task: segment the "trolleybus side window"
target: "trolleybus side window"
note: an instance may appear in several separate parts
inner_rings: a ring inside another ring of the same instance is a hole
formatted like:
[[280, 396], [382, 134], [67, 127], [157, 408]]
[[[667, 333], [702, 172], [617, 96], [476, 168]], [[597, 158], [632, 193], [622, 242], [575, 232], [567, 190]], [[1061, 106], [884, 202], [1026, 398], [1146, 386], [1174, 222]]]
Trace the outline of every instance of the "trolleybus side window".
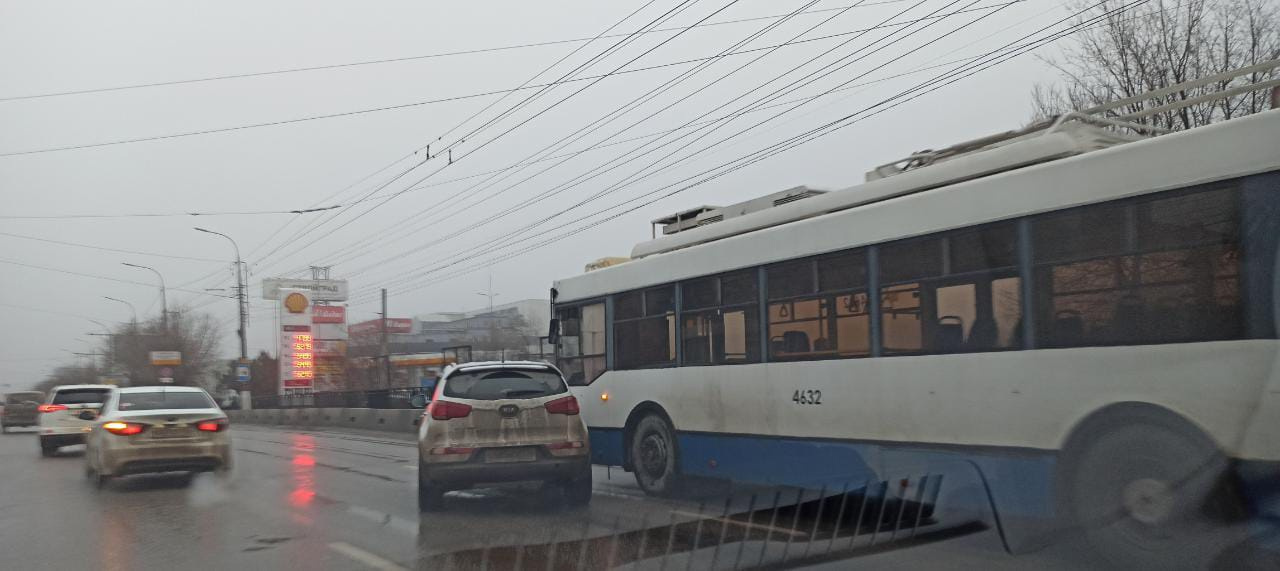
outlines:
[[866, 253], [860, 249], [796, 262], [783, 263], [767, 268], [769, 349], [771, 360], [788, 360], [870, 356], [870, 326], [868, 296], [866, 290]]
[[[1087, 206], [1034, 220], [1039, 344], [1048, 347], [1143, 344], [1233, 339], [1243, 336], [1240, 289], [1239, 196], [1235, 188], [1218, 188], [1205, 191], [1164, 193], [1138, 200]], [[1094, 227], [1105, 222], [1109, 227]], [[1098, 236], [1108, 237], [1106, 244]]]
[[605, 311], [603, 302], [573, 307], [559, 308], [558, 313], [561, 330], [560, 343], [558, 347], [557, 363], [570, 385], [588, 385], [604, 372], [606, 363], [606, 342]]
[[621, 370], [673, 365], [676, 357], [675, 323], [676, 325], [674, 286], [669, 285], [656, 288], [619, 294], [615, 298], [615, 316], [613, 324], [615, 339], [615, 367]]
[[880, 289], [882, 341], [885, 354], [928, 354], [989, 351], [1017, 348], [1021, 314], [1020, 280], [1016, 267], [1016, 228], [1013, 222], [1001, 222], [980, 227], [886, 245], [880, 253], [882, 280], [886, 285]]
[[683, 365], [710, 365], [760, 362], [759, 313], [755, 271], [750, 270], [721, 276], [690, 280], [681, 284], [681, 308], [683, 347]]

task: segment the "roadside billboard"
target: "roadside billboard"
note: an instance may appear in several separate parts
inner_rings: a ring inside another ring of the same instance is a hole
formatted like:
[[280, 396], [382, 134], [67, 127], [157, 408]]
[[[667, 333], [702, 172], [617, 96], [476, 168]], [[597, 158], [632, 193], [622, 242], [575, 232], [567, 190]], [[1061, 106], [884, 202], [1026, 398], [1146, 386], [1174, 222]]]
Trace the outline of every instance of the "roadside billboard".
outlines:
[[[361, 336], [365, 335], [378, 334], [382, 332], [382, 319], [375, 319], [350, 325], [348, 329], [349, 334], [353, 336]], [[387, 318], [387, 333], [403, 334], [412, 333], [413, 329], [414, 320], [410, 318]]]
[[280, 329], [278, 336], [279, 377], [280, 381], [279, 393], [284, 394], [286, 390], [305, 389], [313, 389], [315, 372], [315, 342], [312, 327], [313, 302], [308, 291], [293, 289], [281, 289], [278, 306]]
[[338, 324], [345, 323], [345, 306], [322, 305], [318, 305], [313, 308], [312, 319], [313, 323], [318, 324]]
[[282, 299], [282, 293], [286, 290], [298, 290], [307, 293], [311, 301], [346, 301], [348, 297], [348, 284], [346, 280], [319, 280], [275, 278], [268, 278], [263, 280], [263, 299], [276, 300]]

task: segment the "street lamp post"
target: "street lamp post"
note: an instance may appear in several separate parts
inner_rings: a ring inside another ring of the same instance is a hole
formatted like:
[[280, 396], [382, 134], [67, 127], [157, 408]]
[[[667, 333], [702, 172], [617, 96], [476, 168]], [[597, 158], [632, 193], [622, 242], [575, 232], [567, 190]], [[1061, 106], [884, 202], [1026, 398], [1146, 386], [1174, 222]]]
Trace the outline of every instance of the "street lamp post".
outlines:
[[241, 258], [237, 243], [229, 235], [195, 226], [195, 230], [224, 237], [232, 243], [235, 253], [237, 302], [238, 306], [239, 327], [238, 331], [241, 363], [245, 362], [247, 358], [247, 334], [246, 329], [247, 311], [246, 286], [243, 275]]
[[152, 267], [134, 264], [126, 262], [122, 262], [123, 265], [136, 268], [145, 269], [151, 271], [157, 275], [160, 281], [160, 285], [162, 308], [162, 330], [167, 334], [169, 331], [167, 325], [167, 320], [168, 316], [166, 290], [165, 283], [163, 277], [159, 271]]
[[115, 355], [114, 334], [105, 324], [97, 320], [89, 319], [89, 321], [97, 325], [103, 329], [104, 333], [89, 333], [89, 335], [104, 336], [107, 338], [108, 346], [108, 352], [106, 356], [107, 362], [105, 367], [109, 372], [114, 366]]
[[130, 302], [112, 297], [108, 296], [103, 296], [103, 298], [109, 300], [125, 304], [131, 309], [132, 315], [132, 323], [136, 328], [137, 319], [136, 308]]

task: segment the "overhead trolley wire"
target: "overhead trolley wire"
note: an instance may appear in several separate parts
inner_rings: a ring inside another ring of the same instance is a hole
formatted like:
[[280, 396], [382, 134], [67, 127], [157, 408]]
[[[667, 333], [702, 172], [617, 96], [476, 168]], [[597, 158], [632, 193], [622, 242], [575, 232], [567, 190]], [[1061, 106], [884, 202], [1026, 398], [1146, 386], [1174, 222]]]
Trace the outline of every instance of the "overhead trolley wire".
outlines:
[[[742, 46], [772, 30], [786, 21], [786, 17], [773, 22], [761, 29], [736, 42], [706, 62], [691, 70], [687, 70], [676, 77], [665, 82], [637, 97], [581, 128], [551, 144], [543, 147], [512, 166], [518, 170], [522, 170], [528, 166], [540, 161], [542, 159], [528, 160], [544, 153], [552, 153], [621, 117], [620, 111], [624, 113], [638, 104], [642, 104], [655, 98], [660, 94], [676, 86], [714, 62], [714, 58]], [[447, 205], [456, 198], [463, 197], [468, 194], [478, 192], [495, 177], [488, 179], [434, 203], [405, 218], [392, 226], [397, 225]], [[366, 251], [379, 237], [375, 235], [358, 241], [339, 249], [336, 253], [340, 256], [338, 260], [348, 259], [362, 251]], [[792, 16], [815, 4], [815, 0], [799, 7], [787, 16]], [[473, 203], [468, 207], [472, 207], [495, 196], [491, 195], [479, 201]], [[504, 170], [490, 171], [498, 175]], [[567, 160], [575, 155], [570, 154], [565, 156]], [[437, 219], [445, 218], [442, 213]], [[617, 136], [621, 131], [609, 137]], [[633, 123], [632, 127], [640, 123]], [[570, 140], [575, 135], [579, 136]]]
[[[983, 57], [995, 55], [985, 61], [967, 63], [849, 115], [707, 170], [703, 172], [608, 208], [612, 209], [647, 197], [702, 175], [709, 176], [630, 208], [584, 226], [480, 263], [462, 271], [456, 271], [445, 278], [419, 284], [393, 293], [398, 294], [419, 289], [493, 264], [561, 240], [693, 187], [715, 179], [855, 123], [867, 117], [858, 117], [876, 109], [870, 116], [881, 113], [1035, 49], [1075, 31], [1087, 24], [1109, 15], [1131, 9], [1149, 0], [1139, 0], [1031, 42], [1009, 49], [1016, 44], [1086, 12], [1097, 5], [1090, 6], [1001, 47], [986, 53]], [[600, 211], [556, 227], [563, 228], [605, 211]], [[367, 295], [352, 299], [356, 303]]]
[[[609, 191], [610, 189], [615, 187], [620, 184], [626, 183], [628, 179], [624, 179], [624, 180], [598, 193], [591, 198], [585, 201], [579, 203], [563, 210], [556, 214], [549, 217], [526, 226], [514, 232], [507, 233], [502, 237], [496, 239], [484, 244], [479, 245], [468, 250], [457, 254], [454, 258], [460, 258], [472, 255], [476, 249], [481, 249], [494, 243], [495, 242], [510, 241], [514, 241], [521, 234], [526, 231], [543, 223], [547, 220], [568, 211], [594, 199]], [[789, 90], [799, 82], [816, 74], [823, 69], [828, 68], [834, 65], [840, 61], [858, 53], [874, 45], [878, 42], [885, 39], [894, 36], [891, 34], [872, 43], [857, 50], [852, 53], [842, 57], [834, 62], [827, 64], [824, 68], [820, 68], [819, 70], [812, 72], [807, 76], [798, 80], [794, 80], [786, 86], [777, 89], [770, 95], [775, 95], [786, 92]], [[809, 60], [799, 65], [794, 67], [790, 70], [779, 75], [769, 82], [767, 82], [763, 85], [766, 85], [779, 78], [784, 77], [788, 74], [797, 69], [800, 69], [809, 63], [810, 63], [819, 59], [823, 56], [837, 48], [833, 48], [817, 56], [815, 56]], [[638, 171], [631, 176], [633, 176], [646, 169], [649, 168], [666, 159], [700, 139], [705, 137], [711, 133], [709, 132], [702, 136], [697, 139], [686, 144], [679, 149], [670, 153], [664, 157], [655, 161], [640, 171]], [[913, 9], [925, 3], [928, 0], [921, 0], [914, 5], [892, 16], [886, 20], [886, 22], [901, 16]], [[874, 51], [879, 51], [900, 41], [919, 31], [924, 28], [916, 30], [906, 36], [900, 37], [892, 42], [886, 45], [882, 46]], [[720, 109], [750, 93], [755, 90], [747, 92], [720, 106], [713, 110], [708, 112], [708, 114]], [[630, 162], [635, 160], [639, 158], [644, 155], [637, 156], [625, 162]], [[402, 281], [409, 278], [406, 277], [399, 280], [393, 280], [392, 284], [398, 281]], [[740, 133], [736, 134], [725, 139], [728, 140], [736, 136], [742, 134]], [[770, 120], [780, 115], [781, 114], [777, 114], [770, 118], [765, 120], [766, 121]], [[827, 71], [824, 75], [828, 75], [837, 70]], [[934, 13], [946, 8], [945, 6], [934, 11]], [[957, 2], [954, 1], [947, 5], [948, 6], [953, 5]], [[500, 244], [493, 247], [502, 247], [504, 244]], [[766, 99], [757, 100], [757, 104], [760, 101], [766, 101]], [[539, 200], [547, 198], [546, 196], [542, 196]], [[698, 152], [706, 151], [705, 148]], [[630, 184], [633, 184], [638, 181], [634, 181]], [[682, 160], [686, 160], [692, 156], [686, 158]], [[481, 254], [487, 253], [482, 251]], [[917, 22], [924, 20], [916, 20]], [[936, 21], [928, 25], [938, 22]], [[967, 25], [972, 25], [973, 21], [971, 23]], [[762, 122], [757, 124], [758, 125], [764, 122]], [[723, 140], [720, 142], [724, 142]], [[785, 113], [786, 111], [782, 112]]]
[[[45, 266], [4, 259], [0, 259], [0, 263], [10, 264], [17, 266], [77, 276], [142, 286], [150, 288], [155, 286], [154, 284], [104, 276]], [[165, 289], [190, 293], [221, 297], [231, 297], [229, 296], [222, 296], [217, 294], [177, 288], [167, 288]]]
[[[625, 16], [598, 34], [588, 42], [574, 49], [531, 77], [523, 83], [520, 87], [527, 86], [543, 74], [547, 72], [585, 48], [597, 39], [605, 35], [654, 3], [655, 0], [651, 0]], [[389, 168], [395, 164], [420, 152], [427, 149], [427, 155], [423, 161], [430, 159], [430, 155], [429, 151], [431, 142], [442, 139], [446, 135], [442, 135], [424, 145], [420, 146], [411, 153], [374, 172], [349, 186], [348, 188], [353, 187]], [[466, 123], [479, 114], [478, 112], [459, 122], [445, 133], [447, 134], [452, 132]], [[255, 263], [260, 263], [280, 249], [284, 245], [282, 244], [257, 261]], [[572, 73], [584, 68], [580, 65], [569, 73], [559, 78], [561, 80], [569, 78]], [[366, 194], [360, 199], [356, 202], [361, 202], [369, 198], [374, 192], [370, 192]], [[302, 235], [311, 230], [313, 224], [309, 224], [302, 230]], [[644, 29], [626, 35], [631, 38]], [[320, 223], [321, 225], [337, 217], [336, 215]], [[290, 242], [300, 234], [296, 233], [286, 243]], [[492, 107], [494, 103], [483, 108], [481, 112]], [[505, 95], [497, 101], [505, 100]], [[335, 195], [345, 191], [346, 189], [335, 194]], [[597, 58], [592, 58], [589, 62]], [[621, 44], [620, 42], [614, 46]], [[421, 165], [420, 163], [414, 167]]]
[[[476, 223], [466, 228], [461, 231], [452, 233], [450, 237], [456, 236], [464, 232], [474, 228], [478, 227], [483, 224], [510, 213], [516, 211], [518, 206], [519, 207], [523, 207], [528, 205], [532, 203], [530, 201], [526, 201], [526, 202], [521, 204], [514, 207], [509, 208], [505, 211], [496, 215], [492, 216], [491, 216], [487, 219]], [[788, 74], [797, 69], [799, 69], [808, 64], [819, 59], [823, 56], [829, 53], [830, 53], [836, 49], [838, 49], [839, 46], [830, 49], [817, 56], [815, 56], [807, 61], [799, 65], [792, 68], [792, 69], [785, 72], [777, 76], [772, 80], [761, 85], [767, 85], [773, 81], [775, 81], [780, 78], [784, 77]], [[880, 23], [883, 24], [889, 22], [896, 18], [901, 16], [913, 9], [925, 3], [926, 0], [921, 0], [912, 6], [894, 15], [882, 22]], [[750, 91], [741, 95], [726, 103], [722, 104], [716, 108], [703, 114], [701, 117], [697, 118], [690, 122], [696, 121], [702, 117], [704, 117], [709, 114], [714, 112], [734, 102], [755, 90], [754, 89]], [[785, 86], [774, 91], [773, 95], [774, 95], [787, 92], [800, 81], [801, 81], [806, 78], [800, 78], [802, 79], [800, 80], [796, 80], [786, 86]], [[513, 237], [519, 235], [522, 231], [526, 230], [530, 227], [526, 225], [526, 227], [515, 233], [509, 233], [505, 236], [508, 237]], [[858, 53], [863, 50], [870, 46], [875, 44], [875, 42], [873, 42], [873, 43], [850, 54], [841, 59], [847, 58]], [[613, 170], [613, 168], [617, 168], [618, 166], [622, 166], [622, 164], [625, 164], [633, 161], [643, 156], [644, 155], [641, 155], [637, 157], [634, 157], [631, 159], [608, 170]], [[662, 159], [659, 159], [659, 161], [656, 161], [649, 166], [652, 166], [658, 162], [659, 162], [679, 151], [681, 149], [677, 149], [677, 151], [672, 152]], [[548, 197], [548, 193], [544, 193], [543, 196], [539, 197], [536, 199], [532, 199], [530, 200], [538, 201], [542, 200]], [[928, 17], [920, 19], [912, 20], [913, 23], [917, 23], [923, 21]], [[939, 11], [946, 8], [946, 6], [943, 7], [938, 9], [933, 12], [933, 13], [937, 13]], [[858, 38], [856, 37], [846, 41], [845, 44], [846, 44]], [[889, 46], [885, 45], [887, 46], [882, 46], [875, 51], [878, 51], [882, 49]], [[733, 73], [743, 68], [741, 67], [740, 67], [729, 73]], [[817, 73], [816, 70], [815, 72], [811, 72], [809, 76], [805, 77], [810, 77], [816, 73]], [[706, 136], [707, 135], [703, 135], [703, 137], [699, 137], [699, 139], [695, 139], [693, 142], [695, 142], [700, 139]], [[823, 75], [827, 75], [834, 72], [835, 70], [827, 72], [827, 73]], [[563, 189], [565, 188], [559, 188], [561, 189], [555, 192], [556, 193], [560, 192], [566, 189]], [[585, 175], [579, 175], [579, 177], [575, 177], [574, 181], [575, 180], [580, 178]], [[826, 67], [830, 67], [830, 66], [834, 65], [835, 62], [832, 63], [827, 65]], [[904, 38], [898, 38], [900, 39], [894, 41], [893, 43], [897, 43], [895, 42], [900, 41]], [[947, 5], [948, 6], [953, 5], [957, 2], [953, 2]], [[747, 64], [743, 64], [743, 66], [748, 65], [753, 62], [748, 62]], [[801, 33], [802, 36], [804, 34], [802, 33], [806, 33], [810, 30], [807, 30], [806, 31]], [[692, 144], [692, 141], [691, 143], [687, 144], [683, 148], [687, 147], [690, 144]], [[889, 35], [891, 36], [886, 36], [886, 38], [892, 37], [893, 34]], [[933, 23], [938, 23], [936, 22], [941, 20], [937, 20], [936, 19]], [[914, 32], [911, 33], [913, 34], [917, 32], [921, 30], [917, 30]], [[539, 221], [539, 223], [536, 223], [532, 226], [535, 226], [540, 223]], [[578, 185], [582, 182], [586, 182], [584, 181], [579, 181]], [[461, 255], [465, 255], [465, 253], [461, 253], [463, 254], [458, 254]], [[589, 172], [584, 174], [590, 174], [590, 170]], [[722, 76], [722, 78], [728, 76], [726, 75], [727, 76]], [[609, 163], [604, 164], [607, 166]], [[891, 44], [887, 44], [892, 46], [892, 42]], [[739, 110], [740, 113], [743, 110]], [[885, 38], [881, 38], [882, 40], [885, 39]], [[837, 63], [839, 61], [841, 60], [837, 60]], [[576, 186], [576, 184], [575, 184], [572, 186]], [[565, 186], [561, 185], [561, 187]], [[897, 31], [901, 31], [901, 28], [900, 30]], [[669, 143], [666, 144], [670, 144], [670, 141]], [[932, 23], [931, 24], [928, 25], [932, 25]], [[809, 29], [811, 30], [812, 28]], [[902, 28], [905, 29], [907, 28]], [[923, 29], [925, 28], [920, 28]], [[910, 35], [909, 33], [908, 36]], [[861, 59], [863, 58], [858, 58]], [[647, 154], [649, 153], [644, 153]], [[609, 161], [612, 162], [614, 161]], [[599, 168], [598, 166], [597, 169]], [[593, 178], [595, 177], [590, 177]], [[572, 208], [574, 207], [569, 207]]]
[[[163, 81], [22, 95], [0, 96], [0, 102], [27, 100], [91, 94], [211, 82], [347, 68], [488, 53], [583, 42], [625, 36], [625, 33], [584, 38], [575, 38], [462, 50], [370, 60], [252, 72], [218, 75], [199, 78]], [[660, 28], [643, 32], [644, 34], [668, 32], [694, 27], [708, 27], [749, 22], [784, 17], [783, 14], [702, 23], [687, 27]], [[809, 10], [805, 14], [814, 14], [842, 9], [839, 7]], [[866, 5], [877, 5], [903, 2], [908, 0], [884, 0]]]
[[[597, 84], [601, 80], [597, 79], [589, 84], [564, 97], [530, 117], [494, 136], [466, 154], [467, 157], [493, 142], [507, 135], [525, 124]], [[392, 194], [382, 201], [340, 225], [338, 229], [342, 228], [408, 191], [408, 189], [419, 184], [450, 166], [452, 162], [427, 174], [397, 193]], [[584, 69], [591, 64], [616, 51], [637, 37], [637, 34], [630, 34], [628, 38], [616, 43], [601, 53], [567, 73], [565, 78]], [[684, 33], [682, 31], [662, 41], [627, 61], [610, 72], [601, 76], [601, 79], [623, 69], [627, 66], [661, 47]], [[652, 21], [646, 27], [657, 25], [670, 19], [700, 0], [686, 0]], [[541, 90], [504, 112], [501, 116], [509, 116], [513, 111], [526, 105], [549, 90]], [[493, 119], [459, 139], [460, 142], [490, 126], [497, 123]], [[704, 21], [740, 1], [732, 0], [698, 21]], [[307, 247], [305, 245], [294, 250], [291, 254], [300, 252]]]
[[[577, 73], [583, 70], [592, 63], [613, 52], [614, 50], [631, 42], [644, 30], [660, 24], [679, 10], [689, 5], [690, 0], [684, 0], [680, 4], [644, 25], [638, 30], [629, 34], [626, 34], [624, 39], [614, 43], [603, 52], [594, 56], [561, 76], [557, 81], [568, 79]], [[526, 86], [538, 77], [552, 69], [590, 44], [590, 43], [580, 46], [548, 66], [525, 82]], [[603, 36], [655, 2], [657, 0], [651, 0], [644, 4], [607, 28], [596, 36]], [[379, 190], [407, 173], [406, 171], [391, 181], [389, 181], [378, 188], [365, 194], [363, 198], [367, 198]], [[281, 244], [255, 263], [260, 263], [264, 261], [282, 248], [284, 244]], [[476, 116], [474, 113], [473, 115], [455, 125], [455, 126], [448, 131], [452, 132]], [[403, 193], [402, 191], [387, 196], [389, 197], [374, 207], [375, 209], [395, 197]], [[539, 91], [523, 100], [522, 103], [527, 102], [539, 96], [544, 90]], [[415, 185], [420, 183], [436, 173], [433, 172], [415, 182]], [[408, 170], [410, 171], [416, 168], [431, 158], [429, 154], [422, 162]], [[341, 214], [341, 212], [320, 223], [322, 225], [334, 219]], [[473, 135], [478, 131], [473, 129], [468, 135]], [[421, 150], [425, 148], [429, 150], [429, 144], [418, 149]], [[301, 251], [301, 249], [295, 249], [292, 253], [296, 253]], [[437, 149], [437, 156], [441, 150]], [[484, 109], [487, 109], [492, 106], [488, 106]], [[439, 172], [439, 168], [434, 172]], [[465, 140], [464, 138], [458, 140]]]

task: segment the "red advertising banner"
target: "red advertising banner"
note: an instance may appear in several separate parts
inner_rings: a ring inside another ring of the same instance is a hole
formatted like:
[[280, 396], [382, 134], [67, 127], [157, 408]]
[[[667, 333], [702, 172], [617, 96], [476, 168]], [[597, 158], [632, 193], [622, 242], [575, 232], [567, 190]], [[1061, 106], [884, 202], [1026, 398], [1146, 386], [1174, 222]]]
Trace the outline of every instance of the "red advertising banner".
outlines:
[[[354, 336], [371, 334], [381, 332], [381, 318], [350, 325], [348, 329], [349, 334]], [[413, 326], [413, 320], [409, 318], [387, 318], [387, 333], [411, 333]]]
[[331, 324], [340, 324], [345, 323], [345, 306], [327, 306], [317, 305], [312, 308], [312, 322], [316, 324], [330, 323]]

